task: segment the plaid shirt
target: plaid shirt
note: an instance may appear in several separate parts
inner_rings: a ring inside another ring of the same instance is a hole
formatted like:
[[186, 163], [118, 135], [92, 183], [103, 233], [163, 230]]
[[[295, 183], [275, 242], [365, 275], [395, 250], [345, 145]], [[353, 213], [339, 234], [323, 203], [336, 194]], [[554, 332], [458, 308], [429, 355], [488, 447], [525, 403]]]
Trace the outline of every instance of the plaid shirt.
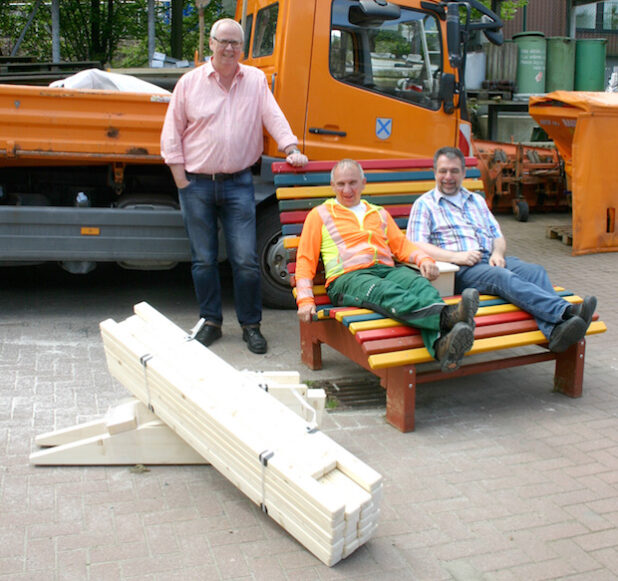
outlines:
[[493, 239], [503, 237], [498, 223], [491, 212], [482, 196], [461, 188], [463, 203], [461, 209], [452, 202], [436, 188], [423, 195], [414, 203], [409, 218], [406, 235], [410, 241], [426, 242], [447, 250], [456, 251], [481, 250], [484, 256], [490, 255], [493, 249]]

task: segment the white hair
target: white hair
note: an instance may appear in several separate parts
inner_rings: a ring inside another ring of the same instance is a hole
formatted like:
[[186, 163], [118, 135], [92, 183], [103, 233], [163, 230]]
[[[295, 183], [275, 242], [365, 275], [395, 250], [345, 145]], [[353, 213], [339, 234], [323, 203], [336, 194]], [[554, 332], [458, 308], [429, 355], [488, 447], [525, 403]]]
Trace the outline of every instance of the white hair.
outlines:
[[330, 179], [331, 183], [334, 183], [335, 179], [334, 178], [336, 170], [340, 169], [344, 169], [347, 167], [353, 167], [359, 170], [361, 179], [364, 179], [364, 172], [362, 167], [358, 161], [348, 158], [344, 158], [337, 163], [331, 170]]
[[231, 24], [237, 28], [241, 35], [241, 39], [244, 43], [244, 31], [241, 25], [236, 21], [230, 18], [224, 18], [215, 22], [212, 26], [210, 30], [210, 38], [216, 37], [216, 33], [221, 24]]

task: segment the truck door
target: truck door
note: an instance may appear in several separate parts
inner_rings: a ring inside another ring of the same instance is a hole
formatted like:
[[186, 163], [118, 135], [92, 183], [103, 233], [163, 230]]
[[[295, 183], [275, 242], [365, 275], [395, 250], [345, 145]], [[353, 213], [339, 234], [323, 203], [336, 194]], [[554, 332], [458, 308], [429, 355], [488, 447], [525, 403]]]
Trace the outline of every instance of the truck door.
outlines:
[[364, 159], [391, 157], [431, 157], [438, 147], [456, 144], [458, 110], [451, 114], [444, 113], [439, 95], [441, 77], [443, 70], [443, 32], [440, 21], [435, 14], [412, 7], [418, 3], [414, 0], [399, 0], [399, 14], [384, 20], [359, 13], [359, 3], [355, 0], [317, 0], [319, 6], [315, 18], [306, 121], [304, 130], [305, 150], [310, 159], [339, 159], [345, 157]]

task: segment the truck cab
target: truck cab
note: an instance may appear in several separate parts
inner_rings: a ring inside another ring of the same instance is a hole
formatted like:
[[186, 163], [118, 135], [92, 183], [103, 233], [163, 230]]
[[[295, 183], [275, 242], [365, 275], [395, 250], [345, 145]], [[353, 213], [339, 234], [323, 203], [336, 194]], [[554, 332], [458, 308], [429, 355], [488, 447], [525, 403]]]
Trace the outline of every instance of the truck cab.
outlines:
[[[245, 41], [244, 63], [263, 69], [269, 80], [274, 94], [301, 143], [304, 153], [311, 159], [338, 159], [349, 156], [357, 159], [431, 157], [437, 148], [444, 145], [465, 146], [470, 133], [468, 123], [463, 121], [455, 84], [458, 80], [458, 71], [451, 66], [446, 50], [446, 11], [441, 3], [416, 0], [400, 0], [396, 3], [350, 0], [277, 0], [248, 0], [244, 17]], [[277, 156], [276, 144], [266, 135], [266, 155]], [[235, 17], [243, 21], [242, 2]]]

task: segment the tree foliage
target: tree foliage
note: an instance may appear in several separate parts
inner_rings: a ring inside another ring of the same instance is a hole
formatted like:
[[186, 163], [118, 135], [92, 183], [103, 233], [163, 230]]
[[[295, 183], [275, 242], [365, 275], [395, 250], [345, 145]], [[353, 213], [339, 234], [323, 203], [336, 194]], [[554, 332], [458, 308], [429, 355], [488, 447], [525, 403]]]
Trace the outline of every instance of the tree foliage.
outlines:
[[[95, 60], [115, 67], [143, 66], [148, 64], [148, 0], [62, 0], [60, 14], [60, 52], [62, 61], [80, 61]], [[41, 3], [23, 39], [17, 55], [34, 57], [37, 61], [51, 61], [52, 56], [51, 13], [51, 2]], [[16, 2], [1, 0], [0, 5], [0, 55], [10, 55], [36, 6], [37, 0]], [[171, 52], [171, 34], [170, 2], [155, 2], [155, 50], [167, 54]], [[193, 2], [184, 2], [183, 33], [183, 58], [192, 61], [198, 45], [198, 14]], [[221, 0], [212, 0], [204, 12], [207, 31], [216, 19], [224, 16]]]
[[510, 20], [514, 17], [517, 10], [527, 5], [530, 0], [510, 0], [503, 3], [501, 9], [501, 17], [505, 20]]
[[[148, 64], [148, 23], [147, 0], [62, 0], [60, 14], [60, 52], [62, 61], [84, 61], [93, 60], [116, 67], [144, 66]], [[52, 61], [51, 1], [38, 2], [38, 9], [24, 37], [17, 54], [21, 56], [29, 56], [39, 61]], [[37, 4], [37, 0], [24, 0], [20, 1], [0, 0], [0, 55], [7, 55], [11, 53]], [[155, 2], [155, 51], [171, 55], [171, 2]], [[199, 32], [198, 13], [194, 2], [185, 1], [183, 24], [183, 58], [192, 61], [198, 45]], [[212, 0], [204, 10], [206, 31], [217, 18], [230, 15], [224, 12], [222, 0]], [[506, 20], [512, 18], [517, 10], [527, 4], [528, 0], [503, 0], [501, 4], [501, 17]], [[482, 0], [490, 8], [492, 0]]]

